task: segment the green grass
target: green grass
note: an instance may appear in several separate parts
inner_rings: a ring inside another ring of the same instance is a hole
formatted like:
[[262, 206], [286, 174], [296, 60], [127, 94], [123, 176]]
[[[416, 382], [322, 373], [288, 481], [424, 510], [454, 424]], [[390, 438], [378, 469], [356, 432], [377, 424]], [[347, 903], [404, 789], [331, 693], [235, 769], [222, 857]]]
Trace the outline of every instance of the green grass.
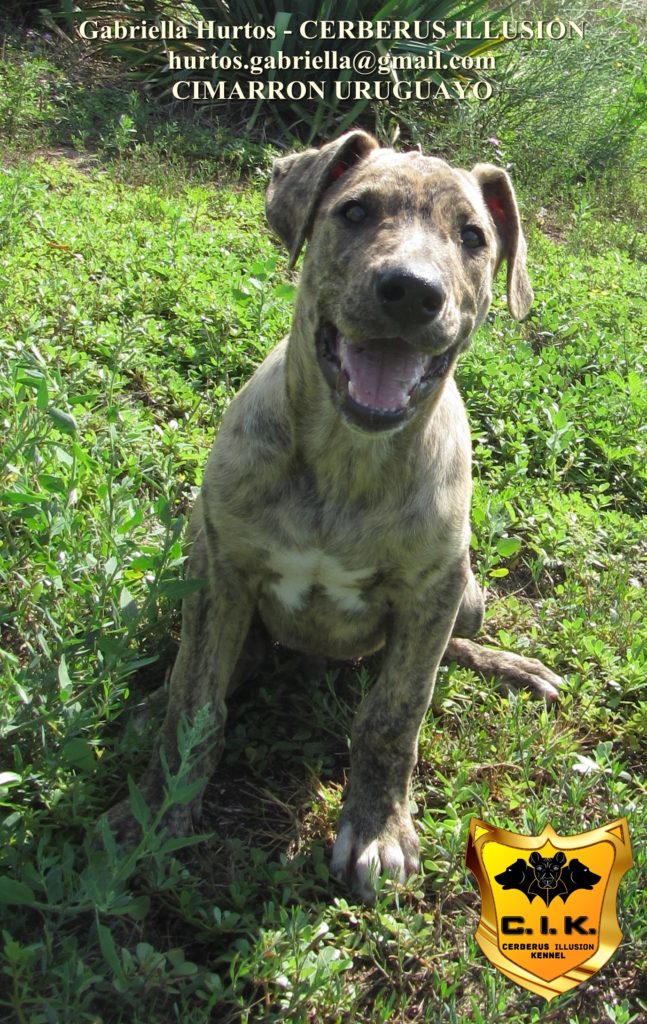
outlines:
[[[52, 146], [51, 117], [28, 111], [15, 118], [0, 169], [0, 406], [3, 424], [0, 493], [1, 752], [0, 877], [2, 920], [0, 1019], [32, 1024], [104, 1022], [364, 1021], [626, 1023], [647, 1020], [645, 860], [646, 659], [645, 343], [640, 331], [646, 282], [628, 215], [610, 240], [602, 199], [582, 185], [583, 205], [540, 212], [525, 195], [535, 307], [524, 325], [506, 315], [500, 282], [493, 312], [457, 372], [471, 417], [475, 451], [474, 562], [490, 596], [485, 634], [493, 641], [543, 658], [569, 680], [557, 711], [523, 697], [505, 701], [489, 682], [455, 666], [441, 669], [435, 703], [422, 732], [414, 793], [425, 874], [401, 892], [385, 890], [374, 909], [365, 909], [328, 875], [328, 858], [348, 762], [348, 735], [353, 712], [376, 666], [338, 666], [320, 688], [303, 681], [293, 657], [283, 652], [233, 702], [224, 759], [205, 796], [205, 844], [173, 850], [153, 826], [135, 855], [91, 849], [93, 823], [127, 788], [146, 760], [156, 716], [141, 721], [137, 709], [163, 680], [175, 653], [182, 591], [182, 527], [223, 409], [289, 324], [293, 286], [263, 220], [263, 179], [252, 172], [244, 182], [209, 185], [178, 159], [165, 163], [155, 138], [134, 147], [96, 147], [85, 161], [23, 155]], [[489, 966], [472, 937], [480, 914], [477, 890], [463, 863], [469, 818], [475, 815], [517, 831], [538, 833], [547, 821], [567, 835], [628, 815], [636, 863], [619, 890], [622, 948], [592, 982], [548, 1005], [515, 986]], [[541, 230], [558, 216], [559, 241]], [[184, 738], [186, 760], [199, 737]], [[181, 775], [171, 792], [183, 799]]]

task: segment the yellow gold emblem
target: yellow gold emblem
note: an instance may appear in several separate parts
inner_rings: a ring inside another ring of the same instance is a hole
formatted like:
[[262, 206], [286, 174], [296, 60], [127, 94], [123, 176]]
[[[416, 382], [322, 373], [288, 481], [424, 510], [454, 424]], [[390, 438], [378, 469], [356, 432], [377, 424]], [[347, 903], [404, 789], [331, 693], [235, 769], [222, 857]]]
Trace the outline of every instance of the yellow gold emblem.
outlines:
[[558, 836], [549, 824], [539, 836], [523, 836], [495, 827], [475, 818], [471, 820], [465, 863], [477, 879], [481, 894], [481, 917], [475, 936], [486, 957], [511, 980], [548, 1000], [579, 985], [599, 970], [616, 950], [622, 938], [616, 914], [616, 897], [620, 879], [633, 864], [627, 820], [623, 818], [591, 831], [568, 837]]

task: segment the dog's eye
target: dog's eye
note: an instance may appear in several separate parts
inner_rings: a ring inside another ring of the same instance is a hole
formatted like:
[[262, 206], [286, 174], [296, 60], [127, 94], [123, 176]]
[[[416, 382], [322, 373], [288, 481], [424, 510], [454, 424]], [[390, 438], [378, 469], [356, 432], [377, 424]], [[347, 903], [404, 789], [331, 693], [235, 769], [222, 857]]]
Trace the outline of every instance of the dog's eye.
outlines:
[[342, 216], [348, 221], [355, 224], [362, 222], [366, 217], [366, 210], [361, 204], [355, 201], [350, 201], [342, 207], [341, 212]]
[[475, 249], [482, 247], [485, 243], [485, 238], [481, 229], [471, 225], [465, 225], [461, 231], [461, 239], [466, 248]]

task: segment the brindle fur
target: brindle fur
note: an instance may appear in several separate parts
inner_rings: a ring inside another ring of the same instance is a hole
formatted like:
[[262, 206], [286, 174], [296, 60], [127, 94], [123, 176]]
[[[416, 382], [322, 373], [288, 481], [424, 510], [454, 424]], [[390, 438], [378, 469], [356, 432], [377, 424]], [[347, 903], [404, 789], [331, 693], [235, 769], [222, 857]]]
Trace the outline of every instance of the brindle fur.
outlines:
[[[321, 148], [277, 160], [268, 193], [267, 217], [290, 251], [292, 264], [309, 238], [290, 336], [274, 349], [232, 403], [222, 421], [191, 522], [188, 576], [208, 579], [208, 585], [184, 600], [181, 648], [172, 674], [167, 714], [143, 786], [148, 800], [160, 804], [160, 744], [173, 768], [177, 763], [177, 719], [210, 704], [219, 740], [204, 752], [195, 774], [207, 777], [217, 765], [226, 715], [225, 696], [254, 663], [260, 635], [315, 657], [353, 659], [385, 647], [380, 675], [358, 711], [353, 726], [350, 781], [331, 866], [370, 901], [381, 871], [403, 879], [418, 868], [418, 843], [408, 808], [410, 777], [416, 762], [418, 732], [430, 701], [438, 664], [448, 646], [451, 657], [554, 697], [560, 679], [537, 662], [453, 638], [474, 636], [483, 621], [483, 598], [469, 567], [471, 461], [468, 423], [451, 369], [399, 428], [375, 433], [347, 422], [317, 364], [314, 338], [319, 323], [328, 320], [353, 339], [401, 337], [421, 350], [440, 351], [456, 342], [462, 352], [490, 308], [492, 280], [502, 260], [506, 260], [509, 310], [517, 318], [526, 315], [533, 297], [525, 268], [525, 246], [512, 187], [505, 171], [481, 164], [470, 172], [454, 169], [441, 160], [382, 149], [365, 133], [353, 132]], [[432, 325], [395, 325], [375, 299], [375, 275], [393, 263], [441, 279], [446, 298]], [[276, 595], [293, 553], [312, 552], [312, 572], [298, 608]], [[353, 230], [339, 215], [340, 204], [353, 198], [371, 209], [369, 222]], [[187, 831], [200, 809], [199, 798], [189, 807], [176, 807], [167, 824], [175, 832]], [[461, 245], [460, 224], [479, 224], [487, 243], [476, 252]], [[342, 573], [337, 596], [326, 591], [326, 566]], [[122, 830], [129, 811], [121, 804], [109, 819]]]

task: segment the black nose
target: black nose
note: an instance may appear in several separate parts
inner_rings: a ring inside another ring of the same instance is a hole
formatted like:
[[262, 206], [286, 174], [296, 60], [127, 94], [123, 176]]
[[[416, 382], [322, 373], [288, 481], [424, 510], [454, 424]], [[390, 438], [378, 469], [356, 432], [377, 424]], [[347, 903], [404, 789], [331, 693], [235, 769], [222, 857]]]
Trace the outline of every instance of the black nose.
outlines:
[[409, 326], [422, 325], [435, 318], [445, 302], [445, 292], [439, 280], [429, 277], [423, 277], [401, 268], [392, 268], [381, 272], [377, 275], [376, 284], [377, 296], [383, 308], [388, 315]]

